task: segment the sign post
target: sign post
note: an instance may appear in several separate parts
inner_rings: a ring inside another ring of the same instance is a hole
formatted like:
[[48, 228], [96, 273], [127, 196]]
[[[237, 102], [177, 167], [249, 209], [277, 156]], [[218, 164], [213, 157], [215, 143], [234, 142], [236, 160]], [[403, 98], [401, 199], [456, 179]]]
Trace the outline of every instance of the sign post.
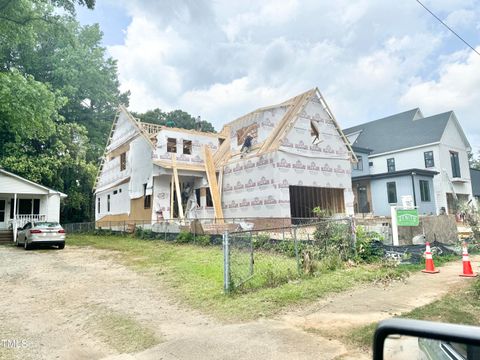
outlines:
[[397, 210], [396, 206], [391, 206], [391, 219], [392, 233], [392, 237], [393, 245], [395, 246], [399, 246], [398, 230], [397, 219]]

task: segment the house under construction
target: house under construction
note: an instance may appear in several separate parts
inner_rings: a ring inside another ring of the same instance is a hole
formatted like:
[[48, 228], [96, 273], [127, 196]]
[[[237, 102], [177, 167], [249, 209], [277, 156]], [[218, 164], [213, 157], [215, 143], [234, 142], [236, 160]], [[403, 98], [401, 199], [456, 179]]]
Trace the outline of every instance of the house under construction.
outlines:
[[355, 159], [350, 145], [318, 89], [312, 89], [280, 104], [258, 109], [226, 124], [219, 133], [210, 133], [143, 123], [133, 117], [122, 105], [116, 115], [94, 187], [96, 221], [124, 221], [141, 220], [154, 222], [165, 219], [186, 219], [201, 218], [205, 219], [242, 218], [301, 218], [314, 216], [312, 208], [319, 207], [332, 213], [353, 214], [353, 197], [351, 181], [351, 162]]

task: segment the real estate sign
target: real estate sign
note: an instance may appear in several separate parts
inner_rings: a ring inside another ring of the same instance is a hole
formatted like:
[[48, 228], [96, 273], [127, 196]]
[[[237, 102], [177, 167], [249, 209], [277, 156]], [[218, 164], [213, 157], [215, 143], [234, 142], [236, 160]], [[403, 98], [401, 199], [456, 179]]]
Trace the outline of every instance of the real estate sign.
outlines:
[[397, 225], [400, 226], [418, 226], [419, 224], [419, 217], [418, 210], [416, 209], [397, 209]]

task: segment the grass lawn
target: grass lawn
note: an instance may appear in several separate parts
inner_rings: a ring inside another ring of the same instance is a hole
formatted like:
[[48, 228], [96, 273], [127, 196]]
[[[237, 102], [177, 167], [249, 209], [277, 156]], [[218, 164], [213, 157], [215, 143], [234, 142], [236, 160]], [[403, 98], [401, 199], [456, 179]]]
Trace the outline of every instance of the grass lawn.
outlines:
[[[343, 291], [364, 282], [387, 281], [408, 276], [409, 271], [421, 269], [423, 265], [403, 266], [396, 267], [376, 265], [363, 265], [346, 267], [332, 271], [324, 271], [319, 276], [287, 281], [285, 277], [291, 274], [291, 269], [296, 269], [295, 260], [278, 255], [278, 261], [273, 265], [283, 264], [287, 270], [279, 275], [285, 281], [278, 285], [279, 282], [268, 283], [273, 277], [254, 277], [244, 291], [227, 296], [223, 294], [223, 256], [221, 247], [215, 246], [202, 247], [193, 245], [170, 243], [158, 240], [142, 240], [127, 236], [109, 236], [83, 235], [71, 234], [68, 239], [68, 245], [86, 246], [117, 251], [121, 261], [136, 270], [160, 279], [165, 283], [185, 302], [191, 306], [226, 320], [246, 320], [275, 314], [284, 309], [317, 299], [331, 293]], [[265, 271], [271, 264], [272, 256], [265, 257], [269, 261], [262, 261], [262, 253], [256, 253], [255, 258], [256, 269], [263, 267]]]
[[[471, 286], [461, 290], [452, 292], [444, 296], [443, 298], [432, 303], [415, 309], [410, 312], [401, 315], [401, 317], [413, 319], [433, 321], [460, 324], [473, 325], [478, 326], [480, 323], [480, 279], [475, 279]], [[376, 326], [376, 322], [366, 326], [356, 328], [347, 333], [344, 340], [355, 346], [367, 349], [370, 348]]]

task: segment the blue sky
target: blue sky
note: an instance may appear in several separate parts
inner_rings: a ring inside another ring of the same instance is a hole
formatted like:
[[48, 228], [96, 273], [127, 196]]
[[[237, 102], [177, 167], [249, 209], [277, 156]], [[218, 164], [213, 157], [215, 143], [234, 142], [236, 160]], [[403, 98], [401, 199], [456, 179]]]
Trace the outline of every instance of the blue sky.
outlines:
[[[277, 103], [315, 86], [320, 89], [342, 126], [347, 127], [419, 106], [426, 116], [449, 110], [455, 111], [473, 147], [478, 149], [480, 142], [480, 124], [477, 107], [480, 102], [480, 57], [444, 28], [414, 0], [395, 1], [375, 0], [320, 0], [266, 0], [261, 2], [249, 0], [235, 2], [223, 0], [162, 0], [98, 0], [94, 11], [78, 8], [79, 21], [84, 24], [98, 22], [104, 34], [104, 42], [109, 54], [117, 60], [122, 90], [132, 91], [130, 109], [141, 112], [156, 107], [166, 110], [181, 109], [210, 121], [219, 129], [225, 123], [258, 107]], [[480, 0], [423, 0], [427, 6], [472, 44], [480, 50]]]

